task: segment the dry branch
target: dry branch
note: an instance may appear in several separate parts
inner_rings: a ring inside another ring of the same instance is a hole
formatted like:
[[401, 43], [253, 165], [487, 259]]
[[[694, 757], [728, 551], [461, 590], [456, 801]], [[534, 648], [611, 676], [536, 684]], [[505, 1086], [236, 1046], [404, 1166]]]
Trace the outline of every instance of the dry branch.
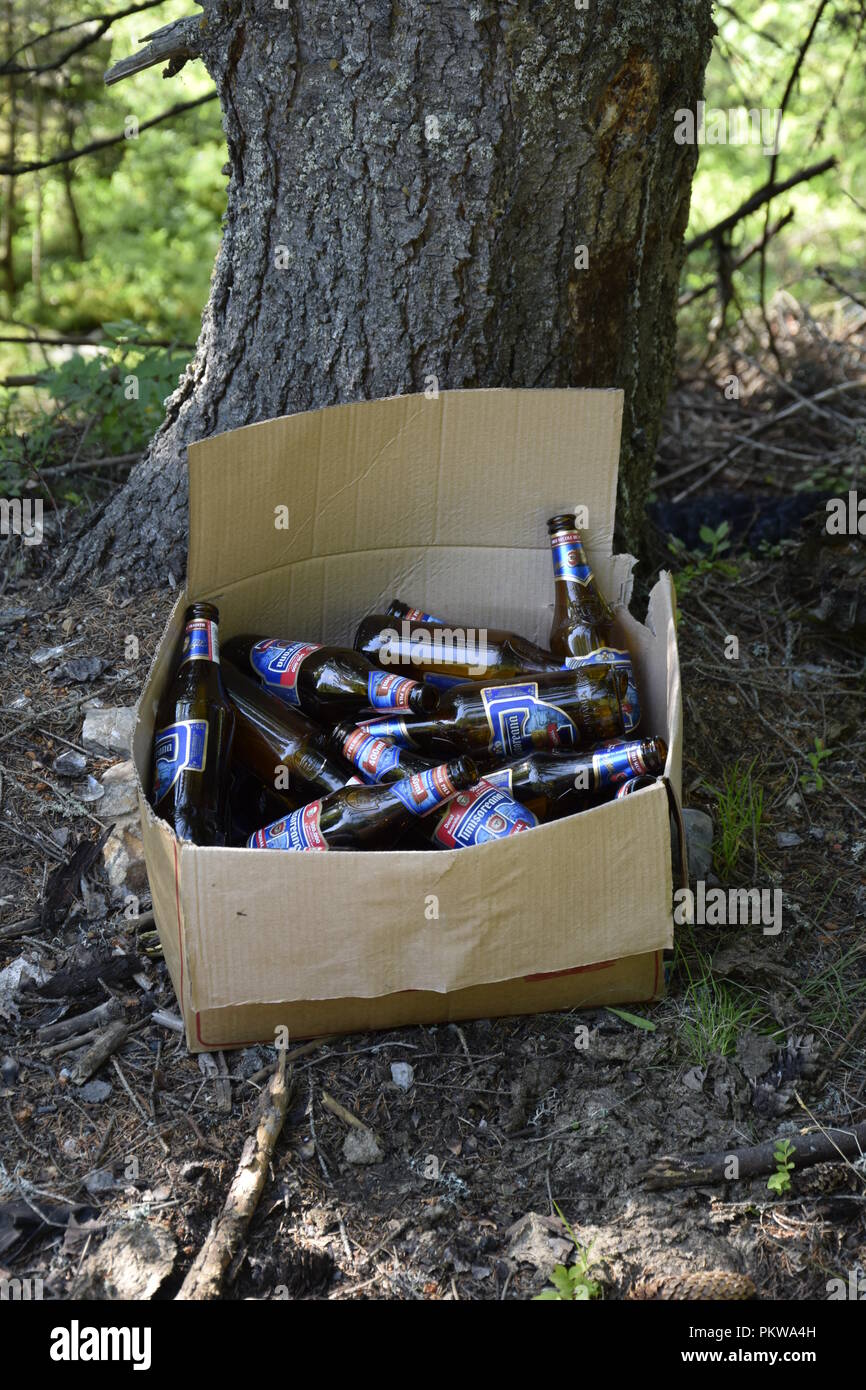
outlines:
[[[650, 1161], [644, 1168], [641, 1175], [642, 1184], [649, 1189], [659, 1191], [732, 1179], [731, 1174], [735, 1173], [738, 1180], [776, 1171], [775, 1151], [781, 1140], [773, 1139], [755, 1146], [690, 1156], [663, 1156]], [[848, 1129], [830, 1128], [791, 1139], [790, 1161], [796, 1169], [812, 1166], [818, 1163], [859, 1157], [866, 1152], [866, 1120]]]
[[76, 1064], [71, 1075], [74, 1082], [80, 1085], [87, 1081], [111, 1055], [121, 1047], [125, 1041], [129, 1031], [127, 1025], [120, 1021], [116, 1021], [105, 1030]]
[[771, 181], [757, 189], [736, 210], [720, 221], [687, 242], [685, 249], [687, 255], [707, 242], [717, 238], [729, 230], [745, 217], [756, 211], [776, 197], [803, 182], [810, 180], [836, 166], [835, 157], [829, 157], [804, 169], [777, 183]]
[[199, 57], [201, 16], [188, 16], [171, 23], [145, 37], [146, 47], [118, 62], [106, 72], [104, 79], [106, 85], [112, 85], [162, 62], [170, 63], [172, 71], [164, 75], [173, 75], [186, 61]]
[[275, 1144], [284, 1124], [291, 1088], [286, 1076], [285, 1053], [281, 1052], [277, 1068], [265, 1093], [255, 1134], [248, 1136], [222, 1211], [213, 1224], [176, 1297], [181, 1301], [219, 1298], [223, 1278], [256, 1209], [265, 1183]]

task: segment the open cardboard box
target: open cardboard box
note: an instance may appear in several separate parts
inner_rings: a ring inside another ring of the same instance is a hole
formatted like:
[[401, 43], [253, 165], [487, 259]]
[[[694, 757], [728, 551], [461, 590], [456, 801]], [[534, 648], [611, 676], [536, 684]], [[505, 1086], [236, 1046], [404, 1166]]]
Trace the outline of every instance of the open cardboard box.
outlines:
[[[622, 394], [598, 390], [469, 390], [337, 406], [253, 425], [197, 443], [189, 450], [190, 528], [188, 584], [169, 620], [140, 698], [134, 741], [145, 851], [156, 921], [193, 1052], [271, 1040], [282, 1025], [295, 1037], [447, 1020], [653, 1000], [663, 992], [662, 950], [672, 944], [672, 871], [668, 793], [681, 791], [681, 706], [672, 581], [664, 572], [653, 589], [645, 626], [628, 614], [633, 558], [612, 555]], [[155, 711], [169, 675], [188, 602], [205, 598], [219, 605], [221, 640], [243, 631], [350, 646], [357, 622], [395, 596], [461, 624], [512, 629], [545, 646], [554, 602], [546, 518], [578, 505], [588, 508], [587, 549], [602, 590], [618, 607], [619, 636], [632, 654], [641, 705], [640, 736], [662, 735], [670, 747], [663, 784], [515, 837], [461, 851], [303, 854], [180, 844], [147, 803]]]

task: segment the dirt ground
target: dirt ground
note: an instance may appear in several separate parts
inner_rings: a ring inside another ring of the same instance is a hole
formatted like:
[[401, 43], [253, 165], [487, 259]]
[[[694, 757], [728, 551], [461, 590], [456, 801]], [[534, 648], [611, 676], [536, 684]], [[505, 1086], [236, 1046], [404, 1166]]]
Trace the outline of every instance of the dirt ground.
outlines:
[[[783, 927], [775, 937], [757, 927], [682, 927], [664, 1003], [634, 1009], [638, 1022], [607, 1009], [350, 1036], [319, 1043], [294, 1059], [290, 1108], [259, 1207], [223, 1285], [225, 1298], [526, 1300], [544, 1288], [554, 1257], [574, 1264], [576, 1252], [556, 1210], [570, 1223], [606, 1299], [705, 1297], [707, 1287], [768, 1300], [826, 1298], [830, 1279], [866, 1276], [866, 1161], [837, 1162], [795, 1172], [782, 1194], [769, 1189], [767, 1176], [652, 1192], [641, 1170], [654, 1157], [728, 1150], [866, 1116], [866, 996], [866, 811], [863, 716], [866, 603], [863, 538], [828, 536], [820, 501], [781, 538], [742, 549], [748, 526], [735, 519], [730, 550], [672, 558], [659, 539], [652, 558], [679, 572], [685, 718], [684, 801], [714, 816], [714, 872], [722, 884], [782, 890]], [[100, 778], [113, 761], [80, 749], [83, 704], [133, 705], [173, 597], [171, 590], [134, 595], [118, 586], [58, 599], [49, 570], [32, 560], [0, 591], [0, 769], [0, 971], [23, 959], [39, 972], [37, 985], [0, 1002], [0, 1277], [43, 1279], [45, 1298], [104, 1297], [121, 1274], [97, 1252], [119, 1230], [140, 1242], [152, 1275], [144, 1296], [172, 1298], [223, 1202], [275, 1058], [269, 1047], [226, 1053], [204, 1070], [174, 1030], [150, 1019], [154, 1009], [177, 1013], [177, 1004], [147, 918], [147, 888], [139, 890], [141, 923], [123, 915], [128, 885], [112, 892], [95, 846], [105, 822], [98, 802], [81, 802], [82, 777]], [[819, 469], [844, 411], [851, 454], [839, 467], [862, 467], [862, 405], [843, 392], [761, 431], [761, 444], [738, 455], [744, 479], [724, 467], [691, 500], [714, 529], [733, 490], [753, 499], [754, 518], [780, 516], [781, 490], [766, 484], [767, 446], [806, 454], [785, 473], [784, 497], [827, 489]], [[663, 479], [692, 461], [730, 451], [718, 386], [707, 378], [682, 383], [672, 399], [657, 504], [672, 525], [687, 515]], [[131, 1031], [84, 1088], [69, 1078], [82, 1050], [49, 1053], [40, 1029], [110, 1000]], [[323, 1101], [327, 1093], [375, 1132], [382, 1160], [361, 1165], [343, 1155], [350, 1126]], [[764, 382], [750, 404], [757, 425], [793, 401]], [[76, 781], [52, 768], [59, 753], [85, 751], [86, 769]], [[807, 399], [841, 379], [838, 372], [800, 385]], [[38, 665], [40, 648], [77, 644]], [[739, 638], [739, 661], [725, 658], [727, 635]], [[138, 638], [138, 658], [128, 658], [127, 635]], [[745, 794], [753, 813], [736, 819]]]

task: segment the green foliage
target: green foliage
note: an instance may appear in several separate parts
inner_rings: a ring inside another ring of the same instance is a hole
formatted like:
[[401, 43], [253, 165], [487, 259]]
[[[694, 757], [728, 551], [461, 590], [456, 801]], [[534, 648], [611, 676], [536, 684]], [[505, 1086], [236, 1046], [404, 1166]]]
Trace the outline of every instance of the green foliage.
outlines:
[[684, 597], [689, 587], [695, 580], [712, 573], [717, 573], [729, 578], [736, 577], [738, 571], [735, 563], [721, 557], [730, 547], [730, 529], [728, 521], [723, 521], [717, 528], [713, 529], [705, 525], [700, 528], [699, 537], [708, 550], [690, 552], [680, 538], [668, 536], [668, 548], [682, 567], [673, 574], [678, 601]]
[[833, 751], [825, 747], [823, 739], [816, 737], [814, 741], [814, 750], [806, 754], [809, 770], [799, 776], [799, 781], [806, 791], [821, 792], [825, 784], [819, 769], [824, 759], [833, 756]]
[[759, 1021], [760, 1013], [757, 1003], [747, 992], [733, 988], [713, 975], [708, 957], [702, 951], [696, 950], [691, 958], [678, 948], [679, 963], [688, 981], [682, 997], [679, 1042], [685, 1057], [693, 1065], [706, 1066], [714, 1056], [728, 1056], [734, 1053], [741, 1030], [754, 1026]]
[[591, 1276], [592, 1263], [591, 1256], [591, 1247], [582, 1247], [573, 1229], [564, 1217], [558, 1205], [554, 1203], [555, 1208], [566, 1229], [575, 1249], [577, 1257], [573, 1265], [557, 1264], [552, 1271], [550, 1277], [552, 1287], [545, 1288], [533, 1301], [589, 1301], [600, 1297], [602, 1290], [601, 1283]]
[[617, 1008], [611, 1006], [606, 1010], [624, 1021], [641, 1030], [652, 1032], [656, 1031], [657, 1026], [653, 1021], [625, 1010]]
[[714, 864], [719, 877], [728, 880], [737, 867], [743, 848], [757, 845], [763, 819], [763, 788], [752, 779], [757, 757], [746, 766], [741, 760], [731, 768], [725, 770], [721, 788], [704, 782], [705, 788], [714, 796], [718, 828], [717, 842], [714, 848]]
[[767, 1187], [778, 1195], [782, 1195], [790, 1190], [792, 1185], [790, 1175], [796, 1165], [790, 1160], [795, 1151], [793, 1145], [786, 1139], [778, 1142], [774, 1149], [774, 1160], [776, 1164], [776, 1171], [768, 1178]]

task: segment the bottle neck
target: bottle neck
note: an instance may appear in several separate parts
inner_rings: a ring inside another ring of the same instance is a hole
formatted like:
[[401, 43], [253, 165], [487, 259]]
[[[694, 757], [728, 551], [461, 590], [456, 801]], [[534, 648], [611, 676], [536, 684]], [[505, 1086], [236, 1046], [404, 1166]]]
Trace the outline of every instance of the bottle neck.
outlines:
[[552, 532], [550, 539], [555, 581], [563, 586], [567, 597], [576, 598], [586, 593], [593, 580], [593, 574], [579, 533], [576, 529], [563, 527]]
[[181, 652], [180, 667], [188, 662], [201, 660], [219, 664], [218, 622], [208, 617], [192, 617], [186, 623]]

